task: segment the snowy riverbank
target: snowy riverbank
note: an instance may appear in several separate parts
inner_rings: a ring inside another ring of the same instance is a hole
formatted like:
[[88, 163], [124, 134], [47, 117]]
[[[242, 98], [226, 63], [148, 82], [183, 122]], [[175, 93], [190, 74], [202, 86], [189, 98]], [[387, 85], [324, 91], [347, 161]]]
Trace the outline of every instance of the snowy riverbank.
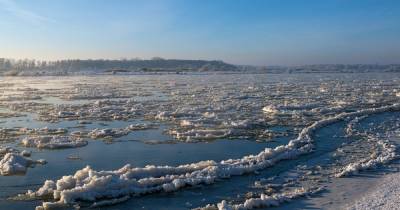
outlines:
[[353, 202], [345, 207], [347, 209], [358, 209], [362, 210], [371, 209], [400, 209], [400, 172], [396, 172], [398, 173], [389, 174], [385, 176], [380, 180], [378, 182], [374, 188], [373, 188], [357, 201]]

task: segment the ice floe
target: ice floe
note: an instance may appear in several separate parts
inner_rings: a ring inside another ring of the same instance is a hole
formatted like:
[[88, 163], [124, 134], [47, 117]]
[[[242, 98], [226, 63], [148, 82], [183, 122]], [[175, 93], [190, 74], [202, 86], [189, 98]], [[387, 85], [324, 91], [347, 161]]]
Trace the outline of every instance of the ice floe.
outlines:
[[320, 192], [323, 188], [309, 189], [302, 188], [298, 188], [291, 191], [282, 193], [276, 193], [269, 196], [262, 193], [259, 198], [251, 198], [246, 200], [242, 203], [238, 204], [229, 204], [225, 199], [216, 205], [208, 205], [202, 208], [198, 208], [197, 210], [244, 210], [261, 208], [274, 207], [278, 206], [283, 203], [299, 197], [302, 197]]
[[[388, 111], [398, 111], [398, 105], [388, 106], [399, 102], [395, 92], [399, 89], [397, 78], [384, 80], [375, 77], [362, 80], [352, 77], [338, 79], [327, 74], [314, 80], [314, 76], [305, 80], [296, 76], [287, 75], [287, 80], [265, 80], [264, 75], [237, 75], [233, 76], [209, 76], [206, 81], [197, 77], [87, 77], [67, 77], [57, 80], [39, 79], [38, 86], [44, 81], [53, 83], [52, 88], [29, 87], [35, 79], [28, 78], [11, 83], [6, 80], [0, 82], [5, 100], [0, 100], [0, 108], [10, 113], [21, 113], [0, 116], [30, 121], [3, 122], [6, 128], [0, 129], [0, 142], [17, 142], [24, 137], [32, 139], [48, 136], [56, 136], [64, 139], [62, 143], [69, 146], [74, 144], [73, 140], [81, 138], [110, 139], [122, 137], [138, 130], [158, 128], [173, 137], [165, 142], [175, 143], [179, 141], [190, 142], [209, 141], [219, 139], [245, 139], [258, 142], [273, 140], [273, 145], [283, 145], [265, 149], [258, 154], [218, 162], [214, 161], [178, 166], [151, 166], [140, 168], [129, 166], [113, 171], [99, 171], [90, 167], [79, 170], [79, 175], [75, 174], [52, 181], [47, 181], [37, 192], [30, 191], [25, 196], [33, 198], [39, 198], [49, 201], [42, 206], [72, 205], [84, 201], [88, 201], [88, 206], [97, 207], [122, 202], [133, 196], [165, 191], [170, 192], [189, 186], [213, 183], [224, 178], [247, 173], [263, 173], [265, 168], [276, 164], [282, 160], [291, 159], [314, 151], [318, 145], [314, 144], [313, 133], [320, 128], [339, 121], [348, 121], [347, 141], [336, 151], [349, 158], [336, 157], [340, 162], [333, 168], [338, 169], [335, 173], [325, 172], [327, 177], [334, 179], [336, 173], [344, 172], [347, 166], [357, 169], [347, 174], [385, 163], [385, 152], [391, 143], [384, 140], [382, 144], [378, 144], [376, 140], [363, 144], [357, 120], [370, 114]], [[305, 177], [317, 176], [318, 170], [305, 169], [304, 173], [290, 181], [281, 183], [279, 188], [268, 184], [259, 187], [265, 187], [265, 196], [282, 193], [280, 190], [292, 187]], [[16, 127], [21, 123], [41, 123], [60, 123], [61, 129], [36, 129]], [[31, 140], [26, 144], [32, 147], [49, 144], [48, 140]], [[249, 192], [247, 198], [264, 205], [258, 193]], [[245, 200], [224, 202], [226, 207], [244, 204]], [[5, 149], [2, 156], [8, 153], [23, 155], [19, 152]], [[127, 124], [144, 120], [146, 124]], [[68, 159], [79, 159], [78, 155], [70, 155]], [[40, 100], [33, 98], [38, 95], [42, 96]], [[276, 138], [282, 136], [291, 136], [287, 138]], [[159, 140], [145, 142], [151, 144]], [[13, 86], [24, 88], [12, 89]]]
[[[343, 167], [339, 172], [334, 175], [337, 177], [342, 177], [358, 173], [360, 171], [375, 167], [379, 165], [384, 164], [396, 158], [397, 158], [396, 151], [396, 146], [388, 141], [389, 140], [379, 140], [375, 142], [379, 148], [374, 151], [369, 157], [349, 164]], [[374, 137], [368, 137], [371, 138], [376, 138]]]
[[[51, 192], [45, 196], [53, 196], [54, 202], [44, 202], [42, 207], [46, 209], [50, 207], [69, 205], [74, 204], [79, 201], [97, 202], [104, 200], [117, 199], [132, 195], [136, 196], [163, 191], [168, 192], [175, 191], [187, 186], [192, 186], [202, 184], [210, 184], [220, 179], [256, 172], [271, 166], [282, 160], [295, 158], [300, 155], [312, 152], [314, 147], [313, 142], [312, 135], [317, 129], [350, 117], [356, 117], [376, 113], [399, 110], [400, 105], [398, 104], [375, 108], [370, 108], [348, 113], [343, 113], [320, 120], [304, 128], [299, 134], [297, 138], [292, 140], [286, 145], [279, 146], [275, 148], [268, 148], [256, 155], [251, 155], [238, 159], [230, 159], [219, 162], [207, 161], [174, 167], [170, 166], [148, 166], [144, 168], [134, 168], [129, 165], [114, 171], [96, 171], [88, 166], [78, 171], [73, 175], [63, 177], [56, 182], [56, 185], [50, 185], [49, 189], [43, 189], [40, 191]], [[266, 205], [271, 202], [271, 198], [265, 196], [259, 199], [247, 201], [248, 205], [256, 207], [257, 206]], [[28, 192], [27, 197], [43, 197], [35, 192]]]
[[42, 148], [47, 149], [53, 149], [72, 148], [86, 146], [88, 142], [78, 137], [66, 136], [28, 136], [30, 137], [26, 137], [20, 142], [26, 147], [34, 147], [42, 149]]
[[26, 173], [28, 167], [32, 167], [36, 165], [37, 164], [44, 164], [47, 162], [44, 160], [33, 160], [24, 156], [23, 154], [19, 154], [13, 153], [10, 152], [5, 154], [0, 161], [0, 174], [3, 175], [11, 175], [22, 174]]

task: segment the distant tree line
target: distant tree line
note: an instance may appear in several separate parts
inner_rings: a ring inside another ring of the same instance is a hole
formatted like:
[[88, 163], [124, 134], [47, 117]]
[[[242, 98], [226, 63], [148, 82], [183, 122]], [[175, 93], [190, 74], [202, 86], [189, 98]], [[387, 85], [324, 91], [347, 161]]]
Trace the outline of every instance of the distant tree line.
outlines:
[[393, 72], [400, 73], [400, 64], [389, 64], [385, 65], [375, 64], [329, 64], [313, 65], [291, 66], [241, 66], [229, 64], [222, 61], [193, 60], [165, 59], [156, 57], [152, 59], [144, 60], [136, 58], [132, 59], [109, 60], [107, 59], [89, 59], [85, 60], [75, 59], [66, 60], [48, 61], [29, 59], [12, 59], [0, 58], [0, 74], [5, 75], [66, 75], [84, 72], [89, 73], [112, 73], [135, 72], [145, 72], [149, 73], [166, 71], [173, 72], [186, 72], [195, 71], [199, 72], [214, 71], [236, 71], [252, 73], [300, 73], [355, 73], [378, 72]]
[[102, 59], [93, 59], [83, 60], [77, 59], [50, 61], [45, 61], [30, 59], [10, 59], [0, 58], [0, 71], [32, 71], [36, 70], [55, 71], [65, 71], [69, 72], [80, 71], [92, 71], [127, 70], [141, 70], [145, 71], [158, 70], [177, 70], [181, 71], [186, 70], [202, 71], [227, 70], [237, 70], [237, 66], [218, 61], [194, 60], [162, 59], [163, 58], [154, 58], [149, 60], [133, 59], [110, 60]]

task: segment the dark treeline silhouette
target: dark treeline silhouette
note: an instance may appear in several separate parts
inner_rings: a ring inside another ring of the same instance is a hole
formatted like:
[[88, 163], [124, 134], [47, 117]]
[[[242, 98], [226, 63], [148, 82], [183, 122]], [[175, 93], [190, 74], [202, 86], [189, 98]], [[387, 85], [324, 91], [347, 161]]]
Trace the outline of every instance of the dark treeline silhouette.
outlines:
[[273, 73], [277, 74], [284, 73], [346, 73], [393, 72], [400, 73], [400, 64], [389, 64], [385, 65], [375, 64], [329, 64], [313, 65], [291, 66], [241, 66], [229, 64], [221, 61], [165, 59], [161, 58], [154, 58], [149, 60], [135, 59], [107, 60], [108, 59], [82, 60], [78, 59], [70, 60], [46, 61], [27, 59], [10, 59], [0, 58], [0, 75], [15, 76], [22, 75], [59, 75], [105, 73], [117, 73], [136, 72], [140, 73], [185, 72], [200, 72], [215, 71], [228, 72], [267, 73]]
[[70, 60], [44, 61], [25, 59], [16, 60], [10, 59], [0, 58], [0, 71], [29, 71], [33, 70], [60, 71], [74, 72], [79, 71], [98, 71], [123, 70], [133, 71], [136, 70], [144, 71], [161, 70], [189, 70], [196, 71], [237, 70], [237, 66], [218, 61], [194, 60], [163, 59], [161, 58], [154, 58], [150, 60], [132, 59], [110, 60], [101, 59], [91, 60], [78, 60], [80, 59]]

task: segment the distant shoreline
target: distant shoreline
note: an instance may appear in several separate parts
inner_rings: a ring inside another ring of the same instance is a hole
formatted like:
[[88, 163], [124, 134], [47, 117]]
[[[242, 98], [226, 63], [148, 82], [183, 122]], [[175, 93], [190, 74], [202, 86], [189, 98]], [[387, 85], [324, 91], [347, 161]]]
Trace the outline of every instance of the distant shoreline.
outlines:
[[125, 74], [139, 75], [147, 74], [151, 75], [156, 74], [246, 74], [285, 74], [308, 73], [363, 73], [378, 72], [376, 73], [396, 72], [400, 73], [400, 64], [323, 64], [292, 66], [265, 66], [237, 65], [231, 64], [216, 60], [191, 60], [169, 59], [156, 58], [149, 60], [132, 59], [130, 60], [104, 60], [100, 59], [96, 60], [66, 60], [50, 61], [28, 60], [30, 59], [19, 60], [0, 58], [0, 75], [7, 76], [47, 76], [51, 75], [58, 76], [79, 75], [96, 74], [94, 75]]
[[188, 72], [161, 71], [159, 72], [127, 72], [119, 73], [121, 72], [116, 73], [100, 72], [22, 72], [18, 74], [8, 74], [6, 73], [0, 74], [0, 77], [31, 77], [54, 76], [113, 76], [119, 76], [152, 75], [208, 75], [212, 74], [217, 75], [250, 74], [271, 75], [292, 75], [299, 74], [297, 75], [328, 74], [378, 74], [382, 73], [384, 74], [388, 73], [395, 74], [400, 74], [400, 71], [390, 72], [385, 71], [383, 72], [376, 71], [360, 72], [336, 72], [332, 71], [322, 72], [324, 71], [318, 72], [272, 72], [250, 71], [249, 72], [243, 71], [236, 71], [228, 72], [230, 71], [199, 72], [194, 71]]

